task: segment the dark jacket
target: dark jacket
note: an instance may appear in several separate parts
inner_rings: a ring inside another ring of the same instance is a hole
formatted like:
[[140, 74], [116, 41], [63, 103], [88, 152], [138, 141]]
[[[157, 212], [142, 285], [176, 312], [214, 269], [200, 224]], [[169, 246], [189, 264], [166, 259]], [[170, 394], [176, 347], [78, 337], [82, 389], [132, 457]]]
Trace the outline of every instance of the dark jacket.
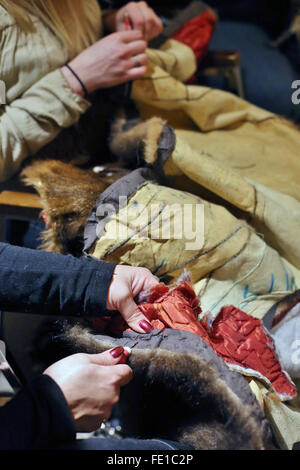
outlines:
[[[0, 243], [0, 310], [36, 313], [89, 316], [99, 316], [105, 312], [107, 292], [110, 284], [115, 264], [86, 258], [77, 259], [73, 257], [16, 247]], [[0, 409], [0, 449], [10, 450], [21, 449], [39, 449], [51, 445], [56, 445], [75, 438], [76, 430], [69, 408], [62, 392], [55, 382], [48, 376], [42, 375], [25, 386], [12, 400]]]

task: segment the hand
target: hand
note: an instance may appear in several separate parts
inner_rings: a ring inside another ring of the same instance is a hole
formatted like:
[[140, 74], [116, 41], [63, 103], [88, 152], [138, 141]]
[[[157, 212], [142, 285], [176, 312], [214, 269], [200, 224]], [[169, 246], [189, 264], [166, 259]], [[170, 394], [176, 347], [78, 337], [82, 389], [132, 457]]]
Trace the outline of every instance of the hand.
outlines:
[[151, 331], [152, 327], [145, 316], [141, 312], [133, 299], [143, 290], [147, 290], [153, 288], [159, 282], [148, 269], [139, 267], [134, 267], [118, 265], [115, 269], [112, 281], [108, 291], [107, 300], [107, 310], [118, 310], [121, 314], [129, 326], [135, 331], [141, 333], [147, 333]]
[[[101, 88], [111, 87], [144, 76], [146, 72], [147, 55], [144, 53], [147, 46], [140, 31], [124, 31], [111, 34], [97, 42], [85, 50], [72, 60], [69, 64], [74, 71], [80, 78], [89, 93]], [[62, 72], [72, 89], [77, 93], [83, 96], [82, 86], [67, 67], [62, 67]]]
[[116, 14], [115, 19], [115, 27], [116, 31], [124, 31], [126, 28], [125, 19], [127, 15], [130, 21], [133, 30], [141, 31], [143, 35], [143, 39], [147, 42], [159, 35], [163, 29], [163, 25], [160, 19], [153, 10], [153, 9], [148, 6], [146, 2], [140, 1], [142, 2], [131, 2], [126, 5], [119, 10]]
[[132, 369], [124, 363], [128, 356], [124, 354], [124, 348], [118, 347], [100, 354], [75, 354], [55, 363], [45, 370], [44, 374], [49, 375], [58, 385], [61, 389], [66, 399], [73, 417], [78, 432], [90, 432], [99, 428], [103, 420], [110, 418], [112, 407], [119, 401], [120, 387], [126, 385], [132, 378]]

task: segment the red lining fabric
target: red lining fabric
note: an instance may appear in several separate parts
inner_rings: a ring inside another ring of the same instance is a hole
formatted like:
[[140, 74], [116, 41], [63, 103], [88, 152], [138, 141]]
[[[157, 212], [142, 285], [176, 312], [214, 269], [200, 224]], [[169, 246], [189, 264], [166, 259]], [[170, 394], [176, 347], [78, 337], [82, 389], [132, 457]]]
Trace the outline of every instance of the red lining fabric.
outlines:
[[194, 52], [198, 65], [205, 56], [217, 22], [215, 15], [209, 10], [207, 10], [201, 14], [190, 20], [174, 34], [173, 34], [172, 38], [189, 46]]
[[[222, 308], [211, 324], [207, 316], [203, 321], [199, 321], [199, 315], [201, 311], [199, 300], [189, 282], [183, 282], [172, 290], [163, 283], [158, 284], [150, 293], [147, 303], [139, 305], [139, 309], [147, 317], [153, 328], [162, 330], [168, 328], [183, 330], [198, 335], [212, 347], [218, 356], [231, 366], [238, 366], [239, 370], [247, 369], [248, 375], [255, 375], [251, 370], [257, 372], [267, 379], [282, 399], [293, 399], [297, 394], [296, 388], [282, 369], [271, 339], [265, 330], [260, 320], [253, 317], [233, 306], [227, 306]], [[113, 334], [121, 334], [126, 328], [126, 324], [119, 314], [112, 318], [94, 320], [94, 326], [101, 330]]]

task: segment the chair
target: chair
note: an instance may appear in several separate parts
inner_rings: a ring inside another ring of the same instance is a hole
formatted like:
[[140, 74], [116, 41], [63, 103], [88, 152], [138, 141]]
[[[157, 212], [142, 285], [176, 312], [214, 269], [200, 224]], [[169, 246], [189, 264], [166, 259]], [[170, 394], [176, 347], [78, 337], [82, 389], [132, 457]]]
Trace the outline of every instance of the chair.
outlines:
[[210, 50], [198, 69], [196, 74], [199, 81], [204, 77], [220, 76], [226, 78], [228, 82], [228, 87], [242, 98], [244, 98], [244, 87], [241, 69], [242, 56], [239, 50], [226, 51], [224, 50]]
[[[233, 0], [209, 0], [208, 3], [218, 11], [219, 21], [210, 44], [210, 51], [229, 50], [238, 50], [242, 58], [240, 65], [240, 75], [242, 79], [245, 99], [258, 106], [300, 123], [300, 107], [293, 103], [291, 97], [293, 91], [291, 87], [293, 81], [299, 79], [300, 61], [300, 53], [295, 36], [283, 34], [293, 22], [291, 21], [295, 11], [292, 7], [292, 1], [281, 2], [277, 0], [247, 0], [243, 1]], [[197, 81], [201, 85], [232, 91], [232, 87], [225, 76], [218, 74], [207, 75], [200, 73]], [[275, 39], [283, 37], [288, 39], [285, 44]], [[239, 81], [238, 75], [235, 80]]]

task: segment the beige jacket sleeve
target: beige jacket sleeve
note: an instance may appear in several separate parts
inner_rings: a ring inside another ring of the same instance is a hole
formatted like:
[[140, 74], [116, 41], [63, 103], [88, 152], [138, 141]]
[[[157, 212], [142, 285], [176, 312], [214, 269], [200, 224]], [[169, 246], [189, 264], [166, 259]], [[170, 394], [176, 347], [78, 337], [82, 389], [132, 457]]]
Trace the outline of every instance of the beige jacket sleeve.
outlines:
[[4, 181], [10, 178], [19, 168], [24, 159], [29, 155], [33, 154], [56, 137], [62, 128], [69, 127], [77, 121], [82, 113], [86, 111], [90, 104], [72, 91], [59, 69], [49, 73], [32, 86], [19, 98], [0, 108], [0, 181]]
[[90, 103], [72, 91], [68, 83], [61, 72], [61, 67], [67, 59], [62, 48], [45, 29], [38, 25], [40, 29], [38, 38], [30, 36], [23, 38], [15, 25], [7, 23], [3, 25], [0, 19], [0, 79], [6, 83], [7, 93], [6, 104], [0, 106], [0, 182], [7, 180], [17, 172], [26, 157], [34, 154], [57, 136], [62, 128], [66, 128], [77, 122], [80, 117], [89, 107]]

